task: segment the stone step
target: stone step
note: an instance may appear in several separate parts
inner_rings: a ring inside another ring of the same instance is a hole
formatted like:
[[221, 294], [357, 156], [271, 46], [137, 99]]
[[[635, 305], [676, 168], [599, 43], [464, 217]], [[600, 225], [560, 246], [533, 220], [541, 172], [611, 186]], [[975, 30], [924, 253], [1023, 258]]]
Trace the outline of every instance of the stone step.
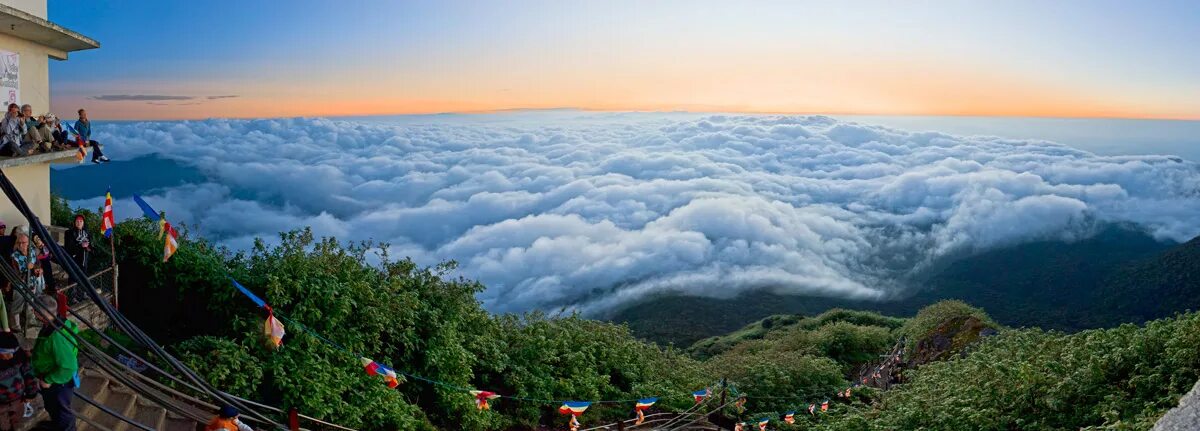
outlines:
[[[115, 381], [110, 380], [105, 374], [94, 370], [84, 369], [81, 373], [81, 393], [109, 409], [119, 413], [141, 424], [160, 430], [194, 431], [198, 425], [195, 421], [169, 412], [164, 408]], [[96, 407], [81, 401], [76, 401], [75, 406], [80, 415], [85, 417], [112, 431], [137, 431], [138, 428], [108, 414]], [[101, 431], [100, 429], [80, 421], [77, 428], [82, 431]]]

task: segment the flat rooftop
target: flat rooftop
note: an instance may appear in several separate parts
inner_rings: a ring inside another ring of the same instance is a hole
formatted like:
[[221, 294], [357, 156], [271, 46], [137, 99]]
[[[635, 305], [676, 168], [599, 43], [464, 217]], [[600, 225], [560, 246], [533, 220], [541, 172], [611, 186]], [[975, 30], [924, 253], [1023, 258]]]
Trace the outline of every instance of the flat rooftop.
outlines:
[[[99, 48], [99, 42], [86, 36], [53, 23], [47, 20], [8, 5], [0, 4], [0, 33], [37, 43], [66, 53], [76, 51]], [[65, 53], [61, 58], [52, 54], [56, 59], [65, 60]]]
[[48, 152], [25, 156], [7, 157], [0, 156], [0, 168], [5, 168], [21, 166], [40, 163], [48, 163], [59, 162], [65, 159], [73, 159], [79, 150], [70, 148], [69, 150], [56, 151]]

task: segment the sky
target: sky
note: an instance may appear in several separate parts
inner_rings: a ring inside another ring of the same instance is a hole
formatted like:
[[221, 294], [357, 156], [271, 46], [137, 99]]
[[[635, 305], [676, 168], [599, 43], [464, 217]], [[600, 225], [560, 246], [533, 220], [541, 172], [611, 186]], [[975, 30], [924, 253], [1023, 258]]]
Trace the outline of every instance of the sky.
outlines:
[[411, 1], [210, 1], [200, 2], [48, 0], [50, 20], [101, 41], [101, 49], [72, 53], [68, 62], [51, 61], [52, 104], [60, 111], [82, 106], [98, 119], [175, 119], [237, 117], [343, 116], [565, 108], [603, 111], [683, 111], [741, 113], [817, 113], [828, 114], [1200, 119], [1200, 59], [1193, 42], [1200, 39], [1200, 2], [1190, 1], [865, 1], [513, 1], [509, 2]]

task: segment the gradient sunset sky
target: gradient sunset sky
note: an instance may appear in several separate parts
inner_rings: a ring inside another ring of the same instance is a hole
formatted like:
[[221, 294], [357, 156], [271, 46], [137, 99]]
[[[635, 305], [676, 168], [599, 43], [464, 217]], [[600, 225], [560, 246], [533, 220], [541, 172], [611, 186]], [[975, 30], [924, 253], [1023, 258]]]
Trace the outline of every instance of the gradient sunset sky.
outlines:
[[1200, 119], [1200, 1], [753, 1], [521, 1], [489, 2], [429, 1], [117, 1], [49, 0], [50, 20], [101, 41], [101, 49], [71, 54], [69, 62], [51, 62], [52, 102], [57, 112], [86, 106], [93, 117], [121, 119], [370, 115], [567, 107], [598, 110], [694, 111], [912, 115], [967, 115]]

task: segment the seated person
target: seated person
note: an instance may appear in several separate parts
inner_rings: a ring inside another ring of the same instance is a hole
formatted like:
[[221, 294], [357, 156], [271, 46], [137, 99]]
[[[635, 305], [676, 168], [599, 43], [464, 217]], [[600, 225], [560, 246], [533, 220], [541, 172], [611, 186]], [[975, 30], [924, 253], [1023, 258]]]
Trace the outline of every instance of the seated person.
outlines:
[[90, 138], [91, 130], [86, 110], [84, 109], [78, 109], [79, 120], [74, 125], [75, 132], [82, 141], [93, 148], [92, 161], [94, 163], [108, 162], [110, 161], [107, 157], [103, 155], [101, 145]]
[[0, 122], [0, 155], [11, 156], [19, 156], [28, 155], [29, 151], [22, 148], [22, 139], [26, 133], [26, 124], [20, 116], [18, 105], [14, 104], [8, 104], [7, 112], [4, 117]]
[[49, 124], [45, 123], [45, 117], [34, 117], [32, 105], [26, 104], [21, 107], [21, 114], [25, 121], [27, 132], [25, 136], [27, 144], [40, 151], [50, 151], [53, 139], [52, 130]]
[[61, 123], [56, 115], [49, 112], [43, 115], [46, 123], [50, 125], [51, 134], [56, 147], [59, 149], [66, 149], [70, 143], [69, 134], [65, 131], [64, 131]]

